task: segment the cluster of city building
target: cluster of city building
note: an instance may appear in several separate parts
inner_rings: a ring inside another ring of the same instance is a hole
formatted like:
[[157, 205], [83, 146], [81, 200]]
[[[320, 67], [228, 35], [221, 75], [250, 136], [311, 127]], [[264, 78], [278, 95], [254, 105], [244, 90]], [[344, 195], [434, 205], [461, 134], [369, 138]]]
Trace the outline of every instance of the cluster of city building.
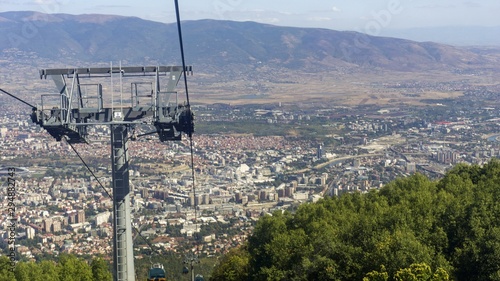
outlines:
[[[372, 106], [316, 108], [299, 109], [280, 105], [265, 109], [258, 106], [225, 106], [223, 111], [219, 111], [220, 105], [198, 106], [200, 124], [208, 126], [212, 123], [225, 122], [238, 126], [250, 120], [260, 126], [280, 126], [300, 130], [315, 126], [325, 132], [310, 139], [296, 134], [274, 135], [272, 130], [259, 134], [194, 134], [194, 162], [191, 164], [190, 146], [187, 142], [161, 143], [155, 139], [141, 139], [129, 142], [132, 217], [134, 227], [144, 236], [153, 238], [155, 246], [172, 251], [184, 251], [186, 238], [198, 232], [204, 233], [198, 250], [207, 255], [216, 255], [244, 242], [251, 233], [253, 222], [264, 214], [306, 202], [313, 202], [325, 196], [338, 196], [346, 192], [366, 192], [379, 188], [394, 179], [418, 172], [437, 178], [456, 163], [483, 164], [492, 157], [498, 157], [500, 150], [500, 131], [498, 111], [482, 107], [457, 106], [440, 104], [427, 107], [388, 107]], [[111, 177], [109, 130], [106, 126], [92, 128], [90, 132], [93, 142], [89, 145], [76, 145], [77, 149], [99, 178], [99, 183], [92, 177], [66, 143], [55, 141], [42, 129], [31, 124], [26, 116], [18, 113], [5, 113], [0, 116], [1, 178], [1, 172], [9, 167], [16, 167], [16, 208], [18, 252], [28, 258], [38, 254], [56, 254], [63, 252], [82, 254], [107, 254], [111, 253], [112, 219], [112, 203], [109, 197]], [[9, 215], [6, 205], [6, 190], [3, 185], [0, 189], [0, 236], [7, 240]], [[224, 225], [225, 233], [207, 233], [202, 229], [209, 224]], [[146, 245], [137, 240], [136, 250], [139, 254]], [[196, 175], [194, 185], [190, 168], [192, 164]]]

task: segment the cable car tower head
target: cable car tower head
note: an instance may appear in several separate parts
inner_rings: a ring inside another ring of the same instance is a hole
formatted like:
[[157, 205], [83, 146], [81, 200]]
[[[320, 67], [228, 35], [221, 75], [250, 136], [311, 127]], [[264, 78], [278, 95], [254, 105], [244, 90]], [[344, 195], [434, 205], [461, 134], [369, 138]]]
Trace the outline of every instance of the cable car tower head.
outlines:
[[[177, 94], [174, 90], [182, 74], [192, 73], [191, 65], [186, 67], [178, 66], [116, 67], [87, 68], [45, 69], [40, 70], [40, 78], [52, 78], [55, 82], [58, 93], [41, 95], [41, 107], [34, 109], [31, 115], [32, 121], [45, 129], [59, 142], [65, 136], [70, 143], [88, 143], [87, 127], [94, 125], [127, 125], [144, 124], [141, 119], [149, 117], [153, 120], [149, 123], [154, 126], [161, 142], [181, 139], [182, 132], [191, 135], [194, 130], [194, 117], [189, 106], [178, 104]], [[120, 93], [119, 106], [115, 105], [115, 99], [113, 91], [111, 97], [103, 95], [103, 89], [107, 87], [101, 79], [110, 76], [111, 80], [117, 75], [121, 83], [123, 79], [137, 78], [130, 83], [130, 96], [123, 99], [123, 93]], [[111, 105], [107, 107], [102, 106], [106, 98], [111, 100]], [[82, 83], [83, 80], [101, 80], [93, 83]], [[176, 95], [176, 103], [169, 102], [172, 95]], [[162, 80], [166, 80], [166, 86], [162, 89], [161, 84]], [[148, 81], [147, 77], [153, 78]]]
[[[170, 97], [178, 94], [174, 90], [182, 74], [186, 75], [192, 71], [190, 66], [162, 66], [112, 67], [49, 69], [40, 70], [41, 79], [51, 78], [55, 83], [58, 92], [41, 96], [41, 106], [33, 108], [31, 120], [43, 128], [58, 141], [65, 139], [71, 146], [75, 143], [89, 143], [89, 126], [110, 126], [111, 142], [113, 219], [114, 281], [135, 280], [132, 232], [130, 213], [130, 198], [128, 150], [129, 130], [137, 125], [150, 124], [157, 130], [142, 135], [147, 135], [157, 133], [161, 142], [180, 140], [183, 133], [191, 137], [194, 130], [194, 117], [189, 105], [179, 104], [177, 97], [174, 103], [170, 102]], [[113, 77], [120, 79], [120, 103], [115, 103]], [[123, 98], [123, 80], [132, 80], [130, 84], [130, 96]], [[112, 81], [109, 87], [101, 80]], [[105, 100], [112, 102], [105, 107]], [[167, 82], [163, 87], [161, 81]], [[107, 87], [112, 91], [106, 92]]]

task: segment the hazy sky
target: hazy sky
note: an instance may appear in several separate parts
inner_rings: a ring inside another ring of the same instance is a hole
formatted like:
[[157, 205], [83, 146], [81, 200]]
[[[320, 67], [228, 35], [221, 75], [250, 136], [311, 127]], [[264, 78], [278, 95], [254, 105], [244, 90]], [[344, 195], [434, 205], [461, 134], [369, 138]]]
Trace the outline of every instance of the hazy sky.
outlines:
[[[278, 25], [308, 27], [322, 27], [330, 29], [359, 31], [375, 35], [384, 29], [396, 29], [414, 27], [454, 26], [500, 26], [500, 0], [352, 0], [297, 0], [293, 1], [275, 0], [179, 0], [182, 20], [187, 20], [207, 18], [242, 21], [248, 20]], [[132, 0], [80, 0], [76, 1], [64, 0], [0, 0], [0, 11], [25, 10], [32, 10], [49, 13], [87, 14], [92, 13], [125, 15], [163, 22], [175, 22], [174, 1]]]

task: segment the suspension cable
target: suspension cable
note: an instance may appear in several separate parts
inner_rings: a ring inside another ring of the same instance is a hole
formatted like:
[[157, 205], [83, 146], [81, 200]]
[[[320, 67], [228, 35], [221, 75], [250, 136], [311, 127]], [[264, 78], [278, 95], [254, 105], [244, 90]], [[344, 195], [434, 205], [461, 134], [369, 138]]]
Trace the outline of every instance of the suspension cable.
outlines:
[[[113, 199], [112, 195], [111, 195], [98, 178], [95, 174], [90, 168], [87, 164], [73, 145], [68, 141], [67, 137], [64, 138], [66, 142], [72, 149], [81, 161], [83, 165], [84, 165], [107, 195], [110, 199]], [[132, 225], [132, 229], [140, 236], [149, 247], [151, 251], [157, 253], [155, 254], [161, 255], [161, 253], [153, 247], [153, 246], [140, 232], [136, 227]]]
[[4, 93], [21, 102], [33, 108], [35, 108], [37, 107], [23, 100], [8, 92], [2, 89], [0, 89], [0, 91]]
[[72, 144], [68, 141], [67, 137], [65, 137], [66, 142], [72, 149], [81, 161], [82, 163], [87, 169], [98, 183], [102, 188], [104, 191], [108, 196], [108, 197], [112, 199], [112, 195], [109, 192], [103, 185], [95, 174], [90, 168], [84, 160], [79, 153]]
[[[179, 8], [178, 0], [174, 0], [175, 4], [176, 16], [178, 32], [180, 48], [184, 80], [186, 96], [187, 107], [189, 111], [188, 117], [189, 119], [189, 124], [192, 124], [192, 116], [191, 112], [188, 88], [186, 67], [185, 60], [181, 23]], [[194, 164], [194, 160], [193, 133], [190, 129], [188, 133], [190, 142], [191, 167], [192, 178], [193, 184], [193, 193], [194, 199], [193, 206], [194, 204], [195, 222], [195, 233], [197, 230], [197, 215], [196, 196], [195, 173]]]
[[179, 9], [178, 0], [173, 0], [175, 1], [175, 5], [177, 24], [178, 32], [180, 48], [181, 57], [183, 70], [186, 95], [186, 100], [188, 108], [190, 107], [190, 102], [189, 97], [187, 80], [186, 69], [185, 58], [184, 53], [183, 40], [181, 26], [180, 14]]

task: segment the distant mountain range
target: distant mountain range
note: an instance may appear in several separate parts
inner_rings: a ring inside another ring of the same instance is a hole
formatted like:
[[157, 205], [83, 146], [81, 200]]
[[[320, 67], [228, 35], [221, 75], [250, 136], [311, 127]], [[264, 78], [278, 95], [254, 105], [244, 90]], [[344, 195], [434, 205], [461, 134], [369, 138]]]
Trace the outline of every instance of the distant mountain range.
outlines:
[[450, 26], [446, 27], [433, 27], [419, 28], [397, 29], [382, 29], [380, 35], [407, 39], [419, 41], [429, 41], [460, 46], [500, 46], [500, 26], [487, 27], [473, 26]]
[[[253, 68], [263, 65], [312, 71], [320, 71], [326, 69], [345, 70], [359, 68], [382, 69], [402, 71], [411, 71], [435, 69], [462, 69], [496, 65], [497, 51], [493, 57], [491, 51], [484, 56], [481, 49], [469, 49], [428, 42], [423, 43], [401, 39], [368, 36], [360, 33], [313, 28], [282, 27], [252, 22], [240, 22], [213, 20], [183, 21], [184, 43], [187, 63], [209, 69], [239, 68]], [[124, 61], [130, 63], [155, 63], [180, 64], [180, 58], [177, 29], [175, 24], [166, 24], [144, 20], [139, 18], [107, 15], [85, 15], [45, 14], [34, 12], [2, 12], [0, 16], [0, 32], [3, 38], [0, 42], [0, 52], [16, 49], [26, 52], [34, 52], [40, 57], [59, 61], [67, 60], [69, 64], [73, 64], [71, 60], [94, 62]]]

